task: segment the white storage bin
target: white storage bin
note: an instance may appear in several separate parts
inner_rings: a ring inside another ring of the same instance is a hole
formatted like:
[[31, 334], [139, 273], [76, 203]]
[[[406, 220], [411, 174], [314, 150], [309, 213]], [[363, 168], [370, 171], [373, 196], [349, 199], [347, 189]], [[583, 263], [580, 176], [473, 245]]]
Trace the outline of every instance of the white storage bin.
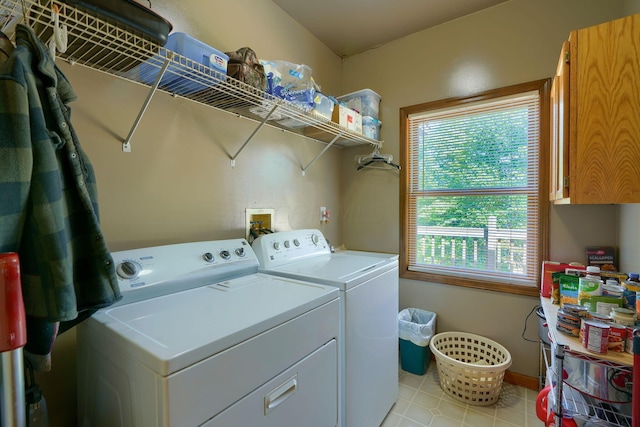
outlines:
[[379, 106], [381, 99], [380, 95], [370, 89], [362, 89], [362, 90], [337, 97], [337, 100], [345, 103], [345, 105], [361, 113], [362, 116], [370, 116], [376, 119], [379, 119]]

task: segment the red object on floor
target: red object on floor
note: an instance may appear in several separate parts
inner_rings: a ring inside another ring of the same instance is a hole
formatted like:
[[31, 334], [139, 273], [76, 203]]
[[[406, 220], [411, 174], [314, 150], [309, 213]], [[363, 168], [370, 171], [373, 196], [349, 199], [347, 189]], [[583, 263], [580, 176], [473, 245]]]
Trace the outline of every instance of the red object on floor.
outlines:
[[[568, 415], [564, 415], [562, 419], [562, 427], [578, 427], [576, 422], [575, 421], [572, 417]], [[549, 415], [549, 417], [546, 424], [545, 423], [545, 427], [556, 427], [556, 416], [555, 414], [552, 410]]]
[[547, 414], [548, 396], [549, 392], [553, 389], [551, 385], [547, 385], [540, 391], [537, 397], [536, 402], [536, 415], [541, 422], [546, 422], [547, 418]]
[[26, 321], [21, 287], [19, 261], [17, 253], [1, 253], [0, 259], [0, 352], [5, 352], [14, 350], [23, 347], [26, 343]]

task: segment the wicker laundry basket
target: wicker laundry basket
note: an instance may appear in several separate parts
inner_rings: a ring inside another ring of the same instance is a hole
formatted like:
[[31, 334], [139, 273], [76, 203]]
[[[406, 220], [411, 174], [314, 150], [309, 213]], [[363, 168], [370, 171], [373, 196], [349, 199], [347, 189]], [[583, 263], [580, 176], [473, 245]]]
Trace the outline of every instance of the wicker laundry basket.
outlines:
[[462, 332], [445, 332], [433, 336], [429, 344], [436, 361], [441, 386], [447, 394], [465, 403], [482, 406], [491, 405], [498, 400], [505, 372], [512, 362], [510, 353], [501, 345], [491, 340], [481, 336]]

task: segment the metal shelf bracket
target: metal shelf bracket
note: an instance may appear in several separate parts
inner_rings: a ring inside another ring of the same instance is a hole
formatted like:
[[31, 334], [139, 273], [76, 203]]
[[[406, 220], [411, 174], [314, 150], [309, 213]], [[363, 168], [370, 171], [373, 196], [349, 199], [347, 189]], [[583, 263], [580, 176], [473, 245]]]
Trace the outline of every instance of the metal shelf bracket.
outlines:
[[140, 122], [150, 103], [153, 96], [158, 88], [159, 84], [162, 79], [171, 60], [171, 55], [169, 55], [163, 64], [161, 69], [152, 86], [136, 118], [128, 135], [123, 143], [122, 148], [123, 152], [131, 152], [131, 146], [130, 142]]
[[302, 176], [305, 176], [308, 169], [311, 166], [333, 145], [342, 135], [342, 132], [339, 132], [332, 140], [329, 144], [327, 144], [321, 152], [309, 163], [306, 167], [302, 168]]
[[243, 144], [239, 149], [234, 156], [231, 157], [231, 167], [235, 167], [235, 160], [257, 133], [266, 123], [272, 115], [277, 109], [281, 105], [281, 101], [276, 102], [269, 112], [262, 120]]

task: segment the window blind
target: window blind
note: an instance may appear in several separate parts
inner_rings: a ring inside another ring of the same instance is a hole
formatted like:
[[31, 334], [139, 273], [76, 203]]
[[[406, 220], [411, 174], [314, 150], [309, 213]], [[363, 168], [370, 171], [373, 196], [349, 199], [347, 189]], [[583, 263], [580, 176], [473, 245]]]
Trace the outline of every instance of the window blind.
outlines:
[[408, 115], [407, 125], [406, 182], [406, 250], [408, 270], [525, 286], [536, 286], [539, 266], [540, 180], [540, 91], [536, 90], [471, 102], [418, 111]]

